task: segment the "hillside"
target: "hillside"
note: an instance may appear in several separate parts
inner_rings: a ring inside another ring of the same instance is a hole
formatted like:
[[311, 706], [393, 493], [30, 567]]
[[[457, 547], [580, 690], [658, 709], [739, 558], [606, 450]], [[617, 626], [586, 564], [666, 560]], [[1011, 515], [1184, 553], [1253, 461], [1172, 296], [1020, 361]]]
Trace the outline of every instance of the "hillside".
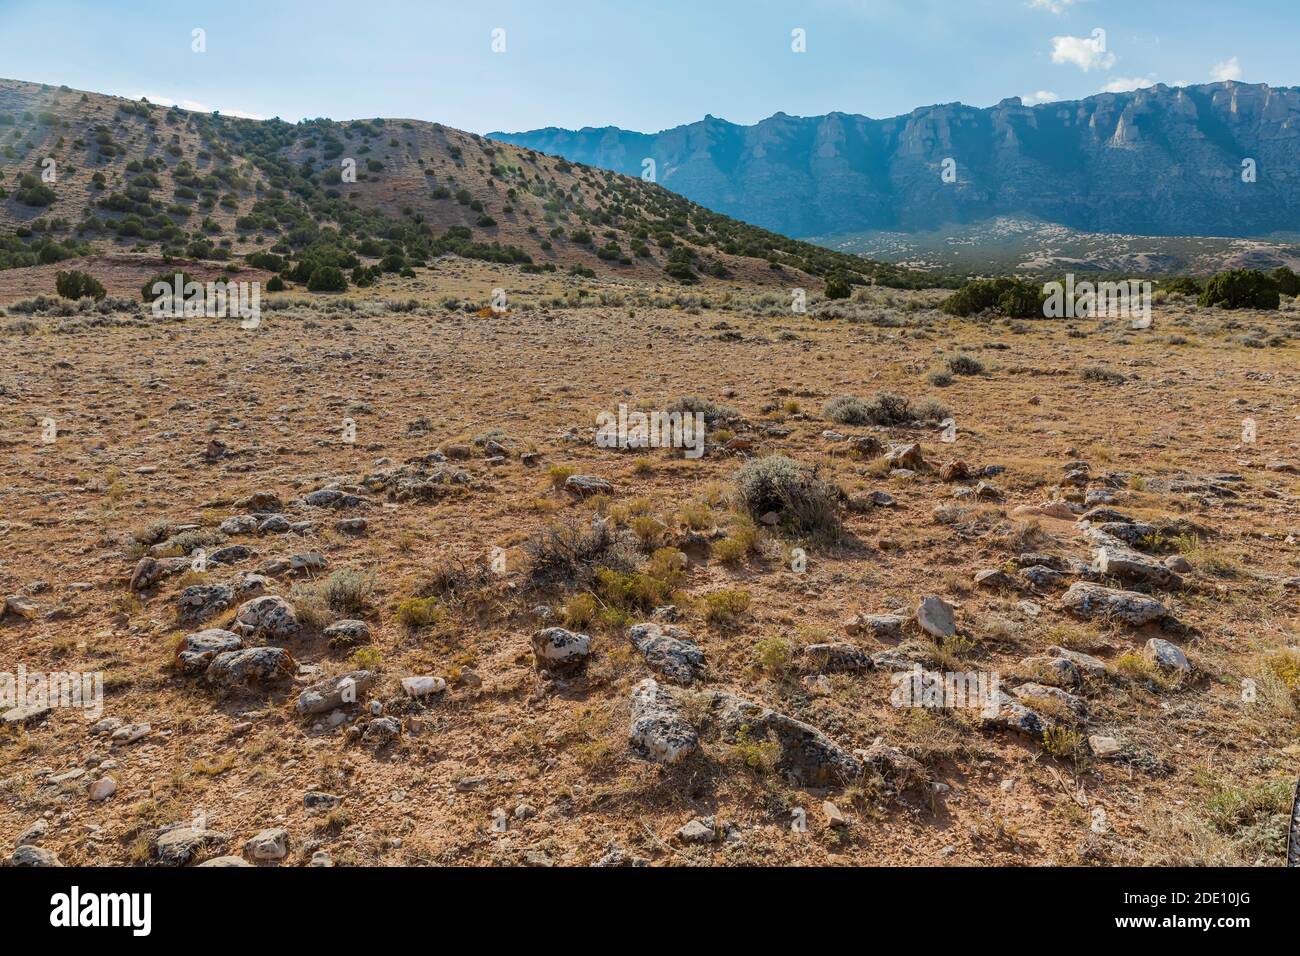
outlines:
[[[288, 122], [234, 119], [59, 88], [0, 79], [0, 268], [49, 264], [74, 255], [126, 253], [221, 263], [261, 251], [280, 258], [256, 262], [275, 272], [307, 259], [297, 278], [305, 283], [314, 265], [338, 265], [357, 284], [375, 279], [354, 270], [402, 272], [446, 253], [525, 268], [694, 283], [709, 277], [788, 286], [817, 285], [815, 278], [839, 269], [855, 281], [899, 279], [898, 271], [790, 240], [712, 212], [658, 186], [434, 124], [402, 119]], [[48, 158], [54, 160], [52, 184], [39, 179]], [[345, 162], [355, 163], [355, 182], [343, 181]]]
[[[489, 134], [492, 139], [635, 175], [646, 156], [655, 159], [663, 185], [715, 210], [790, 236], [834, 235], [876, 230], [915, 232], [1006, 216], [1036, 218], [1080, 230], [1149, 235], [1259, 236], [1293, 229], [1300, 218], [1300, 178], [1295, 177], [1295, 157], [1300, 154], [1300, 89], [1226, 82], [1179, 88], [1159, 84], [1147, 89], [1027, 107], [1016, 96], [984, 109], [953, 103], [919, 108], [907, 115], [881, 119], [843, 113], [801, 118], [780, 113], [747, 127], [714, 117], [651, 135], [610, 127]], [[947, 157], [956, 160], [956, 182], [941, 180], [941, 165]], [[1255, 159], [1256, 182], [1242, 182], [1242, 160]]]

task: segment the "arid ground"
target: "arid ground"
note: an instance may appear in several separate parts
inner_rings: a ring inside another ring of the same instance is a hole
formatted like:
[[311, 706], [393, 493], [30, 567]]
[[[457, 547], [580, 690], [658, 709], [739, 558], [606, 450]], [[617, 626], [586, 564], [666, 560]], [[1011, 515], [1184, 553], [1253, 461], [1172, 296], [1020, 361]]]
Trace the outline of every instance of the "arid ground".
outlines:
[[[279, 855], [245, 846], [256, 833], [282, 828], [283, 865], [453, 864], [878, 865], [1281, 864], [1300, 748], [1300, 407], [1299, 310], [1221, 312], [1175, 296], [1157, 304], [1153, 328], [1130, 331], [1125, 320], [955, 320], [933, 308], [945, 293], [869, 287], [793, 314], [787, 292], [715, 281], [687, 290], [635, 277], [619, 282], [541, 274], [445, 256], [417, 275], [342, 295], [266, 295], [259, 329], [221, 318], [155, 319], [145, 307], [14, 309], [41, 284], [0, 272], [0, 449], [0, 595], [12, 595], [0, 625], [0, 670], [103, 672], [103, 715], [65, 708], [7, 723], [0, 739], [0, 839], [7, 857], [22, 834], [67, 864], [136, 864]], [[665, 604], [707, 661], [688, 687], [670, 683], [628, 639], [628, 625], [650, 620], [654, 608], [580, 581], [545, 579], [531, 544], [552, 527], [590, 528], [594, 518], [635, 535], [645, 561], [665, 547], [687, 555]], [[291, 603], [298, 626], [281, 636], [244, 635], [245, 646], [283, 646], [293, 661], [263, 682], [221, 681], [177, 664], [187, 634], [235, 626], [238, 608], [260, 593]], [[742, 513], [734, 480], [748, 461], [784, 455], [838, 488], [839, 536], [800, 535]], [[1043, 728], [1024, 734], [969, 709], [893, 706], [894, 675], [914, 661], [933, 671], [998, 673], [1002, 690], [1038, 683], [1023, 699]], [[721, 410], [698, 460], [676, 449], [602, 450], [592, 440], [600, 412], [661, 409], [690, 396]], [[644, 759], [628, 746], [632, 689], [653, 676], [699, 744], [674, 764]], [[885, 393], [944, 405], [957, 429], [946, 443], [933, 405], [924, 421], [901, 425], [843, 424], [823, 415], [827, 401]], [[1141, 627], [1065, 600], [1069, 590], [1092, 582], [1158, 599], [1167, 614]], [[796, 721], [863, 770], [858, 778], [810, 781], [780, 735]], [[358, 701], [302, 717], [295, 705], [305, 687], [359, 669], [375, 676]], [[590, 636], [589, 653], [574, 666], [548, 671], [533, 638], [552, 625]], [[766, 706], [781, 718], [720, 731], [708, 713], [718, 691]], [[1148, 559], [1118, 578], [1093, 567], [1099, 523]], [[932, 595], [955, 609], [955, 634], [936, 638], [917, 625], [917, 604]], [[175, 822], [198, 828], [176, 856], [160, 850], [159, 832]], [[412, 675], [443, 678], [446, 689], [412, 700], [399, 683]], [[1183, 650], [1190, 670], [1150, 658], [1153, 637]], [[854, 667], [820, 667], [805, 646], [830, 644]], [[609, 490], [574, 495], [570, 474], [605, 479]], [[217, 603], [180, 617], [183, 591]], [[366, 629], [324, 633], [336, 619], [363, 620]], [[486, 310], [495, 287], [507, 290], [507, 311]], [[109, 294], [139, 293], [131, 270]], [[207, 566], [193, 558], [241, 545]], [[865, 615], [903, 618], [876, 628]]]

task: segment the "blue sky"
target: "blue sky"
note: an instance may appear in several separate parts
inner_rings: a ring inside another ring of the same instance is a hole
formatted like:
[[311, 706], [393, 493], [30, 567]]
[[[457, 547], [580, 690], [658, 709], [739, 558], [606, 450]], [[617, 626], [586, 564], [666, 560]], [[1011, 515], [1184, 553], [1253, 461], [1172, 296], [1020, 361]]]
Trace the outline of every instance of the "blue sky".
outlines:
[[[836, 110], [883, 117], [950, 100], [986, 107], [1006, 96], [1071, 99], [1152, 82], [1197, 83], [1223, 78], [1300, 86], [1300, 59], [1294, 47], [1297, 0], [651, 0], [214, 0], [0, 0], [0, 76], [254, 116], [364, 118], [377, 115], [430, 120], [473, 131], [613, 125], [650, 132], [700, 119], [705, 113], [748, 124], [778, 111], [809, 116]], [[792, 52], [793, 30], [806, 31], [806, 53]], [[192, 33], [205, 30], [206, 53], [193, 53]], [[492, 52], [495, 29], [504, 30], [504, 52]]]

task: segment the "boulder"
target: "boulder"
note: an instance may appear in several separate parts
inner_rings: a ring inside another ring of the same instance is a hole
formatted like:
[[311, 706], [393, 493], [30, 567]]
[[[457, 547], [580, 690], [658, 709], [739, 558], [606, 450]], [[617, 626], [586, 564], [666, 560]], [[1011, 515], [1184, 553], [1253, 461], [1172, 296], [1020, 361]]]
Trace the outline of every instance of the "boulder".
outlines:
[[217, 654], [205, 673], [205, 680], [214, 686], [226, 688], [247, 688], [291, 679], [296, 674], [296, 663], [288, 651], [278, 647], [260, 646]]
[[841, 786], [856, 780], [862, 775], [862, 767], [858, 759], [815, 727], [760, 704], [724, 692], [710, 692], [705, 696], [708, 703], [711, 725], [719, 729], [725, 743], [774, 741], [780, 749], [775, 762], [777, 770], [800, 786]]
[[160, 832], [155, 841], [155, 858], [160, 864], [170, 866], [182, 866], [194, 861], [198, 857], [218, 849], [223, 849], [229, 842], [231, 838], [230, 834], [183, 824], [173, 824]]
[[254, 859], [266, 861], [280, 860], [288, 856], [289, 842], [288, 831], [283, 828], [269, 828], [261, 831], [248, 840], [245, 845], [245, 852]]
[[212, 627], [186, 636], [176, 656], [177, 666], [182, 673], [189, 675], [203, 674], [218, 654], [241, 649], [243, 645], [242, 638], [232, 632]]
[[274, 640], [283, 640], [293, 636], [299, 631], [300, 625], [293, 606], [283, 598], [276, 595], [262, 595], [246, 602], [239, 607], [233, 628], [241, 632], [245, 637], [258, 636]]
[[705, 654], [689, 637], [686, 631], [673, 625], [664, 625], [654, 622], [647, 622], [632, 626], [627, 634], [635, 647], [642, 653], [651, 669], [676, 683], [687, 685], [700, 678], [705, 666]]
[[1144, 647], [1144, 656], [1162, 670], [1186, 674], [1192, 672], [1192, 666], [1182, 649], [1176, 645], [1166, 640], [1158, 638], [1151, 638]]
[[567, 492], [583, 498], [598, 494], [610, 494], [613, 490], [612, 484], [604, 479], [598, 477], [582, 475], [571, 475], [565, 480], [564, 487]]
[[629, 747], [633, 754], [645, 760], [663, 764], [676, 764], [698, 748], [698, 737], [695, 730], [685, 718], [675, 697], [668, 689], [661, 687], [654, 678], [646, 678], [634, 688], [631, 700], [631, 718], [629, 732]]
[[591, 638], [587, 635], [572, 632], [560, 627], [552, 627], [541, 630], [534, 635], [531, 642], [536, 666], [541, 669], [551, 671], [565, 670], [580, 667], [590, 654]]
[[935, 596], [926, 596], [919, 604], [916, 613], [916, 619], [922, 630], [934, 637], [941, 639], [951, 637], [956, 633], [956, 629], [953, 606]]
[[1140, 626], [1165, 619], [1168, 615], [1167, 609], [1160, 601], [1140, 593], [1112, 588], [1090, 583], [1075, 582], [1061, 598], [1062, 607], [1070, 613], [1082, 618], [1101, 618], [1114, 619], [1133, 626]]
[[234, 600], [234, 592], [230, 587], [222, 585], [192, 585], [183, 590], [179, 599], [179, 616], [182, 621], [201, 621], [211, 617], [227, 609]]
[[299, 715], [306, 716], [324, 713], [342, 706], [358, 702], [363, 694], [373, 685], [376, 676], [369, 670], [356, 670], [315, 683], [302, 691], [297, 699], [296, 708]]

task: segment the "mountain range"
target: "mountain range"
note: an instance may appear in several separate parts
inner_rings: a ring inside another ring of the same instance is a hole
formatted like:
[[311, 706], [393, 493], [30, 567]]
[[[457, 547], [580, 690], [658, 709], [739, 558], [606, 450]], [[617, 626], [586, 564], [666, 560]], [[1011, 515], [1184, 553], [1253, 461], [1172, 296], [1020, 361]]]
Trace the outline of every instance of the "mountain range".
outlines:
[[614, 127], [490, 133], [490, 138], [638, 177], [651, 167], [658, 183], [720, 213], [793, 237], [828, 237], [878, 230], [917, 233], [1004, 216], [1026, 217], [1083, 231], [1164, 236], [1261, 236], [1296, 229], [1300, 216], [1300, 89], [1229, 81], [1188, 87], [1155, 86], [1124, 93], [1103, 93], [1082, 100], [1027, 106], [1016, 96], [984, 109], [953, 103], [919, 108], [906, 115], [883, 119], [838, 112], [812, 118], [777, 114], [749, 127], [713, 117], [657, 133], [632, 132]]

